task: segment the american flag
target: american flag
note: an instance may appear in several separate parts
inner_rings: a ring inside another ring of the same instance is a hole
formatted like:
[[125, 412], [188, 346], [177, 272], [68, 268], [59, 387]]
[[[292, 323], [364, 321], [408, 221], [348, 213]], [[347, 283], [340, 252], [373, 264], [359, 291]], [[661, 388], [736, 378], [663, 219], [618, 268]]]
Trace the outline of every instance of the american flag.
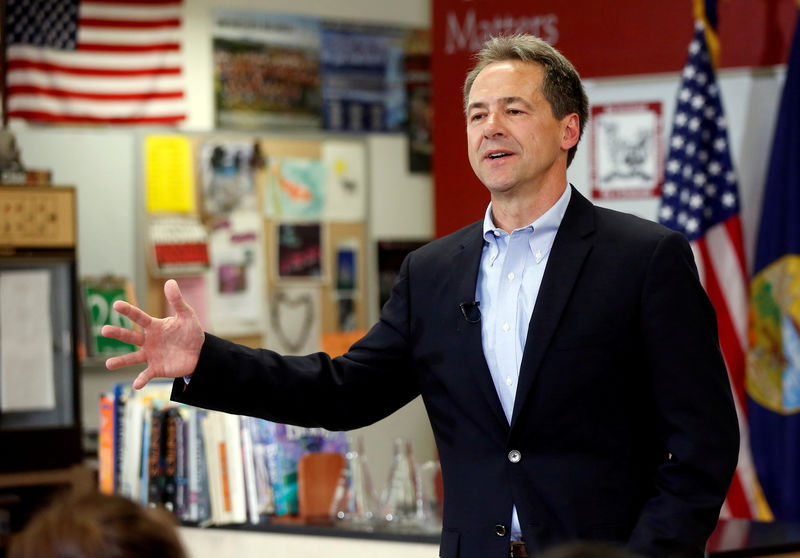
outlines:
[[692, 247], [702, 282], [716, 310], [721, 348], [725, 360], [737, 410], [741, 439], [738, 467], [723, 510], [723, 515], [741, 518], [757, 517], [757, 483], [750, 448], [746, 406], [745, 373], [748, 315], [748, 284], [743, 247], [737, 181], [730, 155], [726, 121], [705, 35], [705, 24], [698, 20], [679, 88], [658, 216], [661, 223], [686, 235]]
[[153, 124], [174, 124], [185, 119], [185, 108], [180, 41], [182, 7], [181, 0], [6, 0], [7, 61], [7, 117], [44, 122], [73, 123]]

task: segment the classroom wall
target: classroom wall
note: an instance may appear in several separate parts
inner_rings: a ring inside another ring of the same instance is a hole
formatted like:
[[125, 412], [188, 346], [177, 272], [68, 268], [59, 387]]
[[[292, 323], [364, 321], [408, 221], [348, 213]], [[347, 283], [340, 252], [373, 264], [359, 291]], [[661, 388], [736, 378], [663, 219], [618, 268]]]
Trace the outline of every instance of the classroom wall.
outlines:
[[[147, 274], [145, 263], [142, 143], [148, 134], [175, 131], [155, 128], [86, 127], [42, 127], [13, 121], [9, 127], [15, 132], [25, 166], [52, 169], [55, 184], [75, 185], [78, 199], [78, 217], [79, 275], [84, 276], [111, 273], [134, 278], [139, 301], [146, 301]], [[211, 47], [212, 9], [219, 8], [316, 16], [352, 22], [430, 28], [429, 0], [410, 0], [388, 3], [365, 0], [338, 0], [322, 3], [311, 0], [273, 0], [266, 2], [251, 0], [185, 0], [183, 40], [188, 118], [177, 130], [188, 134], [214, 131], [212, 53]], [[431, 175], [408, 173], [406, 138], [400, 134], [362, 135], [368, 151], [369, 209], [367, 224], [370, 261], [376, 263], [375, 244], [378, 239], [399, 240], [432, 238], [433, 232], [433, 197]], [[384, 487], [390, 466], [393, 439], [398, 436], [413, 438], [416, 458], [421, 461], [435, 458], [434, 440], [420, 399], [382, 422], [352, 434], [363, 436], [376, 488]], [[83, 369], [83, 421], [85, 426], [96, 427], [98, 422], [97, 396], [116, 382], [134, 380], [135, 371], [105, 371], [99, 363], [89, 363]], [[369, 285], [370, 316], [373, 321], [378, 315], [377, 273]], [[281, 135], [281, 131], [265, 130], [264, 135]]]
[[[156, 129], [86, 128], [41, 128], [16, 122], [11, 124], [21, 148], [23, 161], [29, 167], [52, 168], [55, 183], [77, 186], [79, 229], [79, 271], [82, 276], [110, 272], [135, 278], [139, 300], [145, 300], [146, 271], [144, 261], [142, 140]], [[430, 27], [430, 2], [425, 0], [388, 3], [363, 0], [339, 0], [322, 4], [308, 0], [274, 0], [268, 3], [244, 0], [224, 4], [218, 0], [186, 0], [184, 39], [186, 83], [189, 117], [179, 130], [187, 133], [212, 131], [214, 126], [211, 50], [211, 10], [215, 7], [314, 15], [363, 22]], [[761, 195], [784, 71], [782, 67], [757, 70], [730, 69], [720, 72], [720, 89], [729, 123], [732, 154], [739, 178], [747, 262], [751, 262], [760, 209]], [[433, 236], [433, 185], [429, 175], [413, 175], [407, 172], [405, 137], [401, 135], [366, 135], [365, 140], [369, 156], [368, 174], [370, 183], [368, 231], [372, 251], [376, 239], [419, 239]], [[414, 437], [416, 457], [422, 460], [434, 457], [433, 439], [420, 400], [377, 425], [357, 432], [364, 436], [376, 487], [382, 487], [388, 472], [392, 439], [399, 435]], [[592, 103], [632, 100], [663, 100], [665, 136], [668, 132], [680, 77], [677, 73], [597, 79], [585, 82]], [[84, 422], [90, 426], [97, 423], [96, 394], [115, 381], [132, 380], [134, 373], [108, 373], [95, 366], [85, 371], [84, 392]], [[570, 180], [586, 195], [589, 188], [589, 143], [585, 139], [568, 174]], [[652, 198], [643, 200], [602, 202], [611, 207], [654, 219], [658, 200]], [[462, 159], [457, 162], [468, 166], [465, 141]], [[370, 301], [375, 301], [376, 286], [373, 281]], [[375, 303], [369, 315], [374, 319], [378, 312]], [[452, 141], [460, 141], [460, 131]]]

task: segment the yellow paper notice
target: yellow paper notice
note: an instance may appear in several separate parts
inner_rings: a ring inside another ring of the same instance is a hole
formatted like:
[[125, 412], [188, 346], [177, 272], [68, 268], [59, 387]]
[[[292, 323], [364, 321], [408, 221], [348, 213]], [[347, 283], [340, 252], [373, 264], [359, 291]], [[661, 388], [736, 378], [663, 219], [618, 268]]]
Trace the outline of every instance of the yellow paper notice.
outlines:
[[145, 152], [146, 170], [146, 196], [147, 212], [152, 213], [164, 212], [195, 213], [195, 197], [192, 164], [191, 145], [188, 138], [174, 135], [168, 136], [151, 136], [146, 138]]

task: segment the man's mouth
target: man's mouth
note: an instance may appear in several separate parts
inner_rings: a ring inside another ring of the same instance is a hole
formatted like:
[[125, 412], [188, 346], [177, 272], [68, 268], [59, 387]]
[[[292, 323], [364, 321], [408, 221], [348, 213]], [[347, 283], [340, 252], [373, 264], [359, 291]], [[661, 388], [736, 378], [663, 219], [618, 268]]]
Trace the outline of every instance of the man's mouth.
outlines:
[[493, 152], [495, 153], [490, 153], [487, 157], [487, 158], [492, 159], [497, 159], [512, 155], [508, 152]]

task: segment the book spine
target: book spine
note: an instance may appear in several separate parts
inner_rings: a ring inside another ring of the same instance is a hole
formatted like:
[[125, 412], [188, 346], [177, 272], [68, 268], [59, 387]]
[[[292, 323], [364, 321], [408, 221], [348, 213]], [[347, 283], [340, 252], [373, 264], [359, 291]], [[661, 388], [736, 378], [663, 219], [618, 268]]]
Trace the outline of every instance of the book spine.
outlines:
[[140, 481], [139, 486], [139, 502], [146, 507], [149, 499], [149, 462], [152, 416], [152, 410], [148, 407], [143, 414], [142, 443], [139, 458]]
[[163, 440], [163, 461], [164, 465], [163, 484], [163, 503], [166, 508], [174, 513], [177, 511], [177, 470], [178, 466], [177, 437], [177, 432], [178, 428], [177, 419], [178, 410], [174, 407], [169, 407], [164, 412], [164, 422], [162, 430]]
[[192, 461], [195, 465], [193, 474], [195, 477], [195, 499], [196, 513], [194, 520], [200, 522], [208, 521], [211, 517], [211, 507], [209, 489], [209, 475], [205, 447], [205, 442], [201, 426], [201, 422], [206, 413], [203, 411], [195, 411], [194, 425], [194, 451], [196, 461]]
[[125, 408], [127, 401], [126, 385], [121, 384], [114, 385], [114, 492], [119, 491], [120, 487], [122, 464], [125, 458]]
[[151, 412], [150, 439], [150, 445], [148, 457], [148, 504], [162, 504], [164, 499], [164, 486], [165, 480], [164, 476], [162, 431], [163, 429], [163, 411], [155, 408]]
[[188, 501], [189, 497], [187, 472], [188, 458], [186, 448], [186, 438], [187, 424], [182, 414], [178, 412], [175, 419], [176, 423], [176, 459], [177, 463], [176, 478], [176, 515], [182, 520], [188, 519]]
[[99, 486], [101, 492], [105, 494], [110, 494], [114, 493], [115, 482], [114, 469], [115, 458], [114, 453], [114, 422], [115, 418], [114, 399], [113, 395], [109, 393], [100, 395], [99, 409], [100, 415], [98, 438]]

